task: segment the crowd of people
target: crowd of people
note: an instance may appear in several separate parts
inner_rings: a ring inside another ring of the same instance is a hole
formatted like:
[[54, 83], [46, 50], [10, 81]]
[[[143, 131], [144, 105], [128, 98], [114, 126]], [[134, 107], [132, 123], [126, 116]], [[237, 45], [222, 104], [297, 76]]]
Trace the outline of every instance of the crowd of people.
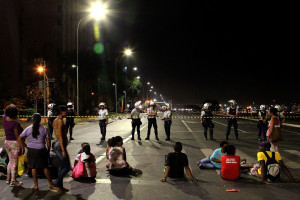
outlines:
[[[15, 105], [11, 104], [4, 109], [3, 124], [6, 138], [4, 144], [6, 150], [9, 158], [6, 183], [12, 187], [21, 186], [21, 182], [17, 181], [17, 174], [18, 156], [25, 153], [25, 147], [27, 150], [28, 166], [31, 170], [34, 184], [32, 190], [39, 190], [37, 174], [37, 169], [42, 169], [48, 181], [49, 189], [62, 194], [68, 191], [64, 186], [63, 181], [64, 177], [71, 169], [70, 158], [67, 149], [70, 140], [73, 140], [72, 133], [75, 124], [74, 121], [75, 112], [72, 108], [72, 104], [57, 106], [53, 104], [49, 104], [48, 121], [48, 129], [41, 124], [41, 115], [37, 113], [33, 114], [32, 119], [32, 124], [24, 130], [17, 119], [18, 113], [18, 109]], [[292, 182], [299, 182], [299, 180], [294, 178], [288, 169], [284, 164], [278, 151], [278, 143], [280, 139], [274, 139], [275, 132], [280, 132], [280, 128], [283, 122], [281, 117], [278, 114], [278, 109], [272, 107], [269, 110], [270, 121], [266, 129], [267, 117], [265, 108], [262, 105], [258, 125], [258, 135], [260, 142], [260, 150], [257, 154], [257, 159], [258, 163], [248, 164], [245, 159], [241, 159], [236, 153], [236, 147], [230, 144], [226, 141], [220, 142], [220, 148], [215, 149], [211, 156], [199, 160], [197, 164], [200, 169], [220, 169], [222, 178], [226, 180], [235, 180], [239, 179], [241, 171], [261, 178], [261, 182], [268, 184], [270, 180], [277, 180], [280, 174], [280, 169], [285, 173]], [[120, 136], [115, 136], [107, 140], [106, 157], [108, 163], [106, 166], [109, 174], [114, 176], [133, 175], [142, 174], [141, 170], [132, 167], [127, 161], [125, 148], [123, 146], [123, 138]], [[187, 155], [182, 152], [183, 147], [181, 142], [174, 143], [174, 152], [169, 153], [166, 157], [164, 175], [160, 182], [166, 182], [167, 178], [177, 178], [184, 177], [184, 169], [193, 182], [199, 181], [192, 174]], [[91, 152], [91, 146], [87, 143], [82, 143], [81, 148], [76, 157], [74, 162], [72, 176], [75, 179], [86, 179], [93, 181], [96, 177], [97, 173], [96, 166], [96, 158]], [[214, 141], [213, 132], [214, 125], [212, 119], [212, 113], [210, 109], [211, 104], [206, 103], [201, 114], [201, 122], [204, 128], [204, 135], [206, 140], [208, 128], [210, 135], [210, 139]], [[151, 102], [149, 106], [146, 110], [148, 117], [148, 127], [146, 140], [150, 140], [151, 127], [153, 126], [156, 140], [159, 140], [157, 128], [157, 111], [155, 108], [155, 103]], [[132, 141], [137, 130], [138, 140], [141, 140], [140, 127], [142, 124], [140, 116], [141, 112], [141, 101], [135, 103], [135, 108], [131, 111], [132, 125]], [[237, 118], [237, 110], [235, 100], [229, 101], [231, 105], [227, 112], [228, 118], [228, 125], [226, 135], [227, 141], [230, 134], [231, 126], [234, 126], [235, 137], [238, 139]], [[108, 123], [108, 112], [105, 107], [105, 103], [99, 103], [99, 123], [102, 141], [106, 139], [106, 127]], [[162, 107], [163, 112], [164, 127], [166, 135], [166, 141], [170, 140], [171, 136], [172, 112], [169, 105], [167, 104]], [[48, 167], [48, 160], [51, 148], [54, 152], [59, 160], [59, 168], [56, 180], [52, 180]], [[51, 145], [51, 140], [55, 135], [55, 140]], [[70, 133], [69, 140], [66, 134]], [[266, 141], [261, 141], [261, 136]], [[63, 122], [65, 118], [67, 123]]]

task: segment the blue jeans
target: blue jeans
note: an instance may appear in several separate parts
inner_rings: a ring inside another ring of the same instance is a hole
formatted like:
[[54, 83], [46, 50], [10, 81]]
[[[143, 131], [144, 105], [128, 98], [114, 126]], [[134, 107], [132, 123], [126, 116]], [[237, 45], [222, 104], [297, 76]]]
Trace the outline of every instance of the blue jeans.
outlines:
[[59, 142], [57, 141], [56, 141], [53, 146], [53, 150], [59, 159], [60, 161], [60, 167], [58, 172], [58, 176], [56, 181], [55, 184], [58, 187], [63, 187], [63, 179], [65, 175], [66, 174], [70, 171], [71, 167], [70, 166], [70, 161], [68, 153], [66, 149], [66, 145], [65, 148], [66, 154], [67, 154], [65, 158], [63, 158], [62, 154], [62, 150]]
[[209, 156], [208, 158], [204, 158], [204, 159], [198, 161], [199, 164], [201, 164], [201, 167], [199, 168], [204, 169], [217, 169], [211, 162]]

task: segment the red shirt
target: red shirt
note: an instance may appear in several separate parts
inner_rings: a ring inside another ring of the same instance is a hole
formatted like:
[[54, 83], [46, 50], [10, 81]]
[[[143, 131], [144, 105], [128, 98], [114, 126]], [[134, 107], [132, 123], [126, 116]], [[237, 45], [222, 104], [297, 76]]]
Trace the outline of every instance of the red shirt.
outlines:
[[237, 180], [240, 176], [240, 158], [239, 156], [227, 155], [223, 155], [221, 158], [221, 177], [226, 180]]

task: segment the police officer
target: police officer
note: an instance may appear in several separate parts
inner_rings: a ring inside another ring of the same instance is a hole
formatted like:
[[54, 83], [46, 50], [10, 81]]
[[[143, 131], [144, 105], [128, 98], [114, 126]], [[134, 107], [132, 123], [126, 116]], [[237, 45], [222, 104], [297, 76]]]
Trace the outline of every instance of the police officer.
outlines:
[[265, 142], [267, 138], [266, 137], [266, 133], [268, 128], [268, 124], [266, 106], [261, 104], [260, 109], [258, 113], [259, 119], [257, 127], [258, 125], [258, 140], [260, 141], [262, 140], [261, 137], [263, 134], [263, 138]]
[[156, 117], [157, 115], [157, 111], [155, 109], [155, 104], [154, 102], [150, 102], [150, 106], [151, 107], [147, 108], [148, 121], [148, 125], [147, 138], [146, 136], [145, 140], [150, 140], [150, 134], [151, 128], [153, 125], [154, 129], [155, 135], [156, 136], [156, 140], [159, 140], [158, 136], [157, 125]]
[[169, 141], [170, 141], [170, 133], [171, 135], [170, 131], [172, 122], [172, 112], [169, 107], [169, 105], [167, 102], [166, 105], [162, 107], [163, 111], [164, 111], [162, 120], [164, 120], [164, 125], [165, 131], [167, 138], [164, 140]]
[[108, 123], [108, 111], [109, 110], [105, 109], [105, 103], [103, 102], [102, 101], [99, 105], [99, 121], [100, 131], [102, 135], [101, 139], [102, 141], [105, 140], [106, 134], [106, 127]]
[[275, 107], [278, 111], [278, 115], [280, 120], [281, 126], [282, 129], [282, 126], [285, 121], [285, 117], [283, 113], [284, 112], [283, 108], [279, 105], [275, 105]]
[[236, 118], [238, 114], [238, 110], [236, 105], [236, 101], [234, 100], [230, 100], [228, 101], [230, 105], [230, 106], [227, 110], [227, 116], [229, 117], [228, 120], [226, 136], [226, 140], [228, 140], [228, 136], [229, 137], [232, 125], [233, 125], [235, 134], [237, 140], [239, 139], [238, 130], [237, 118]]
[[55, 118], [54, 109], [55, 103], [51, 103], [48, 105], [48, 109], [49, 109], [47, 114], [48, 118], [48, 127], [51, 139], [51, 140], [54, 139], [53, 136], [53, 122]]
[[73, 104], [72, 102], [68, 102], [67, 105], [67, 109], [68, 107], [67, 111], [66, 126], [69, 131], [70, 137], [69, 141], [70, 140], [74, 140], [74, 138], [72, 136], [73, 129], [75, 125], [74, 120], [75, 116], [75, 112], [73, 108]]
[[142, 123], [140, 117], [140, 111], [141, 113], [139, 106], [141, 105], [141, 101], [139, 101], [135, 103], [135, 107], [132, 111], [131, 113], [132, 123], [132, 133], [131, 131], [132, 136], [131, 140], [135, 140], [134, 139], [135, 128], [137, 128], [138, 141], [139, 140], [141, 140], [140, 135], [140, 126]]
[[205, 103], [202, 110], [200, 120], [204, 129], [204, 134], [206, 141], [207, 139], [207, 131], [209, 127], [210, 139], [210, 140], [214, 140], [213, 133], [214, 123], [213, 125], [212, 118], [213, 116], [210, 107], [213, 104], [209, 103]]

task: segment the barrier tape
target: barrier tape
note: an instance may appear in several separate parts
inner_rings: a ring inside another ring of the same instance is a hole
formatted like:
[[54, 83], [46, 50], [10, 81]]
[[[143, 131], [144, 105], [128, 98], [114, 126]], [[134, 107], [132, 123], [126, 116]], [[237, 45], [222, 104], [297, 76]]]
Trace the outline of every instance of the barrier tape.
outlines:
[[[175, 119], [201, 119], [199, 118], [208, 119], [228, 119], [231, 117], [225, 116], [216, 116], [210, 117], [192, 116], [173, 116], [170, 118]], [[165, 117], [159, 116], [153, 117], [149, 116], [131, 117], [127, 115], [128, 116], [120, 115], [110, 115], [112, 116], [108, 116], [108, 118], [125, 118], [123, 119], [130, 118], [136, 119], [147, 118], [157, 118], [161, 119]], [[234, 118], [241, 119], [260, 119], [260, 117], [256, 116], [238, 116]], [[67, 116], [67, 118], [99, 118], [99, 116]], [[281, 118], [291, 119], [295, 119], [300, 118], [300, 116], [285, 116]], [[18, 115], [18, 118], [30, 118], [33, 116], [25, 115]], [[48, 118], [48, 116], [42, 116], [42, 118]], [[0, 115], [0, 117], [3, 117], [3, 115]], [[58, 117], [56, 116], [51, 116], [54, 117]]]

